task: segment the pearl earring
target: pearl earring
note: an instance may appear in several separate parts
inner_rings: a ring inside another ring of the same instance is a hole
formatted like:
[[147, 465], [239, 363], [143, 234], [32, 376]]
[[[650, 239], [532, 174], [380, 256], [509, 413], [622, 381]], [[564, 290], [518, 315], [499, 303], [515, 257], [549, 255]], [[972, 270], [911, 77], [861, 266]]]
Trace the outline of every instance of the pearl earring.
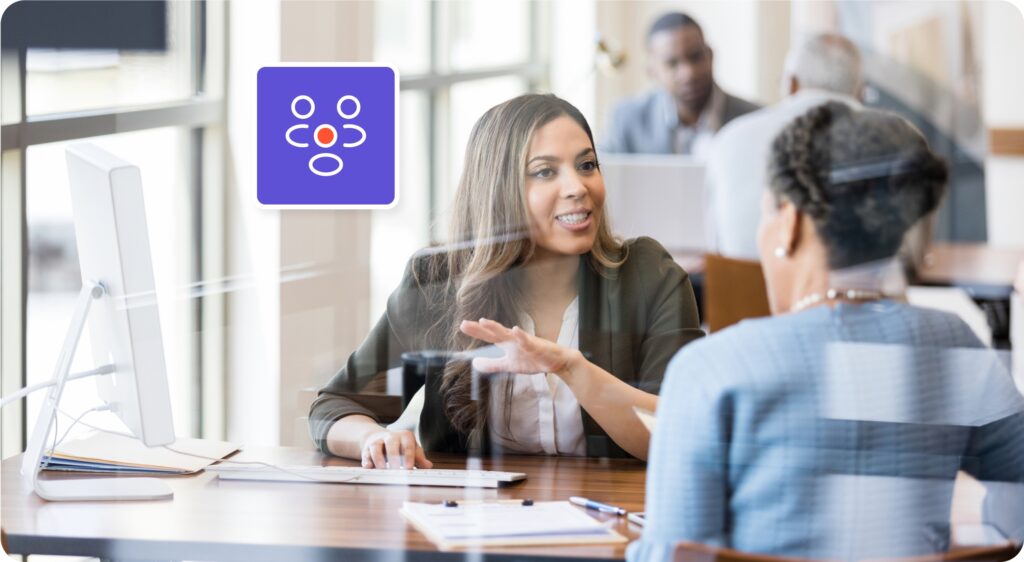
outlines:
[[784, 258], [788, 256], [789, 252], [785, 248], [781, 246], [777, 246], [774, 251], [775, 257], [780, 258]]

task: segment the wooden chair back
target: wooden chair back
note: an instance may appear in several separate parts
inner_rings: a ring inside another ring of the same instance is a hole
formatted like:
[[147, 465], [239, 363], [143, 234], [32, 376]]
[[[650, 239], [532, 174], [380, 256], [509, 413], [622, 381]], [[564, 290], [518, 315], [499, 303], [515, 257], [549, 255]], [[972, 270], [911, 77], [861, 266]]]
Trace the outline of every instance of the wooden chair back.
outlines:
[[[828, 562], [826, 561], [813, 561], [803, 558], [783, 557], [750, 553], [726, 548], [719, 548], [691, 542], [681, 542], [676, 547], [673, 554], [673, 562]], [[915, 557], [880, 559], [865, 562], [1004, 562], [1013, 558], [1021, 551], [1021, 545], [1009, 542], [1004, 544], [992, 546], [959, 548], [945, 553]]]
[[708, 253], [705, 257], [704, 304], [705, 319], [710, 332], [715, 332], [745, 319], [771, 315], [765, 282], [760, 262], [734, 259]]
[[865, 562], [1004, 562], [1014, 558], [1021, 550], [1021, 545], [1009, 542], [1000, 545], [979, 547], [967, 547], [957, 548], [948, 552], [931, 555], [871, 561]]
[[824, 562], [822, 561], [813, 561], [808, 559], [792, 557], [783, 557], [751, 553], [725, 548], [714, 547], [698, 543], [688, 542], [682, 542], [675, 546], [673, 557], [673, 562]]

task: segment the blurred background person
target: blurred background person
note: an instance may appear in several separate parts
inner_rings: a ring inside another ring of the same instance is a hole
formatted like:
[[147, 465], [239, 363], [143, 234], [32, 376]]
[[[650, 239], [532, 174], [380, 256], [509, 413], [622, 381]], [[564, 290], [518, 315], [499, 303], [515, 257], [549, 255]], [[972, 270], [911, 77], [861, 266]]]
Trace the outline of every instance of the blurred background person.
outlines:
[[758, 109], [757, 105], [726, 93], [715, 83], [713, 75], [713, 50], [705, 43], [702, 29], [694, 19], [684, 13], [672, 12], [661, 16], [652, 24], [647, 34], [648, 75], [656, 84], [655, 89], [622, 101], [614, 107], [602, 148], [607, 152], [632, 153], [681, 154], [703, 157], [707, 152], [712, 136], [725, 124], [737, 117]]

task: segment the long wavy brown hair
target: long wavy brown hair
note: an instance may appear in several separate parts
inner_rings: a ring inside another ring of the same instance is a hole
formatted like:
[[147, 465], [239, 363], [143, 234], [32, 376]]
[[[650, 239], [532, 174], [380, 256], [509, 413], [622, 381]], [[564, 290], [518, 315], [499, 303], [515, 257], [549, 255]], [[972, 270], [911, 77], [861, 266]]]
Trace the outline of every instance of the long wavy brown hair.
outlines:
[[[468, 350], [486, 345], [459, 332], [460, 320], [487, 318], [496, 320], [508, 326], [516, 324], [524, 298], [512, 270], [532, 259], [536, 246], [530, 235], [530, 221], [525, 192], [528, 151], [534, 133], [541, 127], [562, 116], [568, 116], [581, 126], [594, 146], [592, 131], [583, 115], [571, 104], [553, 95], [527, 94], [509, 100], [488, 110], [474, 125], [466, 149], [463, 171], [452, 206], [448, 248], [429, 262], [429, 278], [445, 282], [445, 294], [451, 295], [432, 330], [443, 332], [429, 338], [443, 344], [450, 350]], [[489, 385], [481, 385], [478, 399], [473, 401], [471, 367], [467, 361], [449, 362], [443, 376], [441, 388], [445, 413], [455, 430], [471, 436], [482, 428], [489, 415]], [[587, 258], [591, 266], [600, 274], [610, 274], [626, 260], [625, 247], [610, 231], [603, 208], [596, 223], [597, 235]], [[511, 385], [506, 385], [506, 405], [511, 403]]]

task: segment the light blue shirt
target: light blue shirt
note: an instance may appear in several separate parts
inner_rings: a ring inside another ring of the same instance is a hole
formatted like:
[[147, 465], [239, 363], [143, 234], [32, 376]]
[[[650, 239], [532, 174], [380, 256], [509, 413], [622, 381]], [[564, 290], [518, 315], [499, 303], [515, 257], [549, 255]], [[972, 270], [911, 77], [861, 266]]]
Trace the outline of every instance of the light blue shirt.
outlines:
[[686, 540], [763, 554], [837, 560], [896, 557], [936, 552], [948, 548], [950, 505], [955, 474], [962, 468], [983, 481], [1024, 482], [1024, 401], [1004, 367], [959, 318], [943, 312], [883, 300], [877, 303], [815, 307], [802, 312], [744, 322], [683, 348], [668, 366], [649, 457], [646, 499], [647, 521], [642, 538], [628, 547], [628, 561], [668, 561], [677, 542]]

